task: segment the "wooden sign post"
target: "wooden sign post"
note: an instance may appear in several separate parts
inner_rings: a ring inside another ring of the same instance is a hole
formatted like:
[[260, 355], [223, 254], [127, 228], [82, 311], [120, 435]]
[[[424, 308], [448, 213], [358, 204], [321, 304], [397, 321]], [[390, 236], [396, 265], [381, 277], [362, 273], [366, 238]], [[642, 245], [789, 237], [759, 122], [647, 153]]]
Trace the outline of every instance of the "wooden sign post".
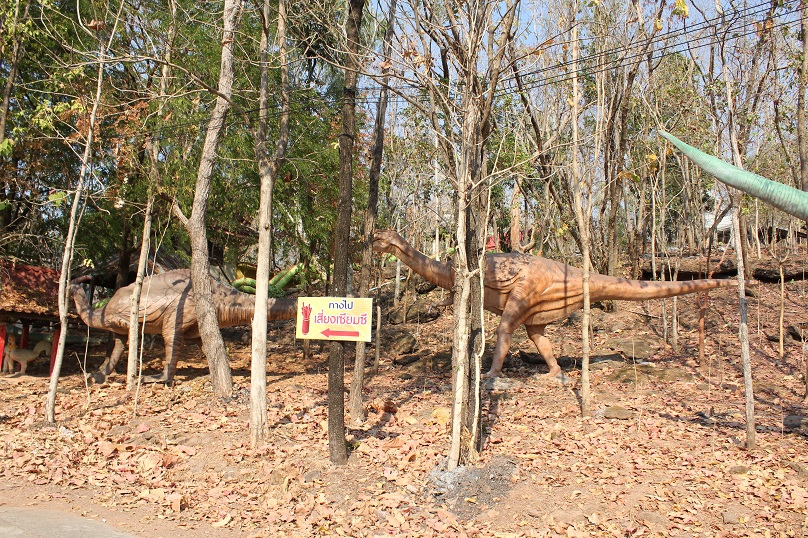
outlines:
[[298, 301], [296, 332], [296, 339], [309, 339], [355, 341], [371, 342], [372, 314], [372, 298], [312, 297], [300, 297]]

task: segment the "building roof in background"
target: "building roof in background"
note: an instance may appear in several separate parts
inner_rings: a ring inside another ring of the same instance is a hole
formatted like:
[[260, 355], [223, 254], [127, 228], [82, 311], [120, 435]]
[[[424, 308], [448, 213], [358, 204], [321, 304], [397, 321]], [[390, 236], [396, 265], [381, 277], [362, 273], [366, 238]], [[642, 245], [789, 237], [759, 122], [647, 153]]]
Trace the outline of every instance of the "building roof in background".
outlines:
[[0, 259], [0, 319], [14, 319], [23, 317], [48, 318], [58, 318], [58, 289], [60, 272], [54, 269], [24, 264], [7, 259]]
[[[719, 222], [715, 230], [719, 232], [727, 231], [731, 231], [733, 224], [732, 225], [733, 209], [727, 212]], [[712, 226], [716, 218], [716, 213], [709, 211], [704, 211], [704, 226], [705, 230], [709, 230]]]

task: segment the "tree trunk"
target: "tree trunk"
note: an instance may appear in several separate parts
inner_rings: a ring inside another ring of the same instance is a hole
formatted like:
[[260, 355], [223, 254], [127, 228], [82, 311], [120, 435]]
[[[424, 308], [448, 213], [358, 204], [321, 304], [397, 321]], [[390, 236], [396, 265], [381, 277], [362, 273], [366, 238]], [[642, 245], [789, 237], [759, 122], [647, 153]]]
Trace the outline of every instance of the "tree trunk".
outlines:
[[[524, 253], [521, 240], [522, 233], [521, 218], [521, 202], [520, 198], [521, 192], [521, 178], [516, 177], [514, 183], [514, 187], [510, 204], [510, 225], [509, 229], [510, 245], [510, 250], [514, 252]], [[495, 229], [495, 241], [498, 241], [497, 232]]]
[[261, 71], [259, 124], [254, 147], [261, 179], [258, 225], [259, 234], [254, 317], [252, 324], [251, 365], [251, 392], [250, 429], [252, 446], [257, 447], [264, 438], [267, 421], [266, 378], [266, 354], [269, 278], [272, 246], [271, 241], [272, 205], [274, 185], [285, 157], [288, 145], [290, 107], [289, 94], [289, 75], [286, 46], [287, 13], [285, 0], [278, 0], [277, 40], [279, 45], [279, 56], [281, 76], [281, 115], [279, 121], [279, 135], [273, 160], [269, 161], [266, 145], [269, 111], [269, 22], [271, 14], [271, 0], [265, 0], [263, 8], [263, 24], [261, 42]]
[[[482, 359], [485, 349], [484, 318], [484, 289], [482, 276], [485, 269], [485, 248], [489, 218], [490, 181], [478, 181], [471, 184], [478, 186], [471, 190], [472, 199], [469, 206], [466, 237], [467, 245], [466, 253], [470, 271], [470, 289], [469, 306], [470, 336], [468, 346], [469, 366], [465, 382], [468, 388], [463, 413], [463, 430], [465, 439], [461, 445], [460, 459], [463, 463], [472, 463], [476, 461], [481, 447], [481, 385]], [[480, 130], [480, 148], [475, 152], [480, 179], [488, 177], [487, 166], [484, 157], [482, 141], [487, 139], [489, 135], [487, 124], [483, 123]]]
[[589, 227], [585, 217], [589, 212], [584, 206], [582, 189], [585, 183], [580, 172], [578, 157], [578, 149], [579, 137], [578, 132], [579, 106], [578, 56], [579, 50], [577, 16], [578, 4], [576, 0], [573, 4], [572, 29], [572, 98], [573, 102], [572, 107], [573, 112], [572, 121], [572, 171], [571, 175], [574, 200], [573, 206], [583, 249], [582, 254], [583, 267], [582, 272], [583, 311], [582, 316], [582, 364], [581, 387], [581, 409], [582, 417], [586, 418], [591, 416], [591, 392], [589, 370], [590, 352], [589, 333], [591, 309], [590, 298]]
[[[736, 250], [738, 287], [740, 316], [739, 333], [743, 370], [745, 393], [746, 425], [746, 448], [752, 450], [756, 445], [756, 437], [754, 407], [754, 399], [748, 331], [748, 310], [745, 292], [745, 260], [742, 250], [742, 245], [744, 240], [740, 223], [741, 195], [736, 193], [733, 197], [733, 232], [736, 237]], [[728, 124], [730, 135], [731, 148], [735, 165], [742, 169], [743, 164], [736, 134], [734, 116], [735, 112], [732, 94], [732, 88], [727, 65], [723, 63], [723, 73], [726, 91], [729, 120]]]
[[60, 323], [60, 329], [56, 355], [49, 382], [49, 387], [45, 409], [46, 422], [55, 424], [55, 409], [58, 381], [63, 360], [68, 328], [68, 312], [70, 295], [69, 284], [73, 252], [78, 225], [79, 213], [83, 211], [82, 201], [86, 180], [92, 157], [92, 146], [98, 110], [102, 94], [105, 50], [103, 43], [99, 38], [101, 44], [98, 64], [96, 92], [90, 114], [85, 146], [75, 193], [71, 206], [70, 218], [68, 222], [68, 229], [65, 239], [65, 246], [59, 280], [59, 287], [58, 304]]
[[808, 191], [808, 121], [806, 121], [806, 108], [805, 95], [808, 88], [808, 3], [802, 2], [800, 12], [801, 16], [800, 29], [800, 36], [802, 43], [802, 60], [798, 70], [797, 91], [797, 132], [799, 159], [800, 181], [801, 183], [800, 188], [804, 191]]
[[[334, 240], [334, 296], [340, 296], [346, 294], [347, 286], [350, 243], [350, 230], [352, 206], [353, 153], [354, 149], [356, 93], [358, 73], [360, 66], [358, 55], [361, 35], [360, 31], [365, 0], [349, 0], [349, 9], [346, 27], [347, 48], [345, 56], [344, 83], [342, 107], [342, 129], [339, 140], [340, 167], [338, 212]], [[347, 460], [347, 452], [345, 442], [344, 403], [344, 366], [346, 343], [336, 341], [331, 344], [329, 363], [328, 386], [328, 436], [330, 461], [335, 464], [344, 464]]]
[[[139, 307], [144, 277], [150, 249], [150, 241], [152, 218], [153, 196], [153, 186], [157, 176], [151, 175], [145, 211], [141, 245], [138, 267], [130, 302], [130, 313], [128, 343], [127, 378], [127, 390], [133, 390], [139, 374], [138, 361], [139, 323]], [[156, 161], [152, 160], [152, 167], [156, 170]], [[155, 143], [150, 141], [150, 145]]]
[[[19, 16], [19, 9], [20, 5], [19, 1], [15, 2], [14, 18], [10, 30], [13, 35], [13, 44], [10, 59], [3, 58], [4, 62], [8, 65], [8, 76], [5, 82], [2, 98], [2, 105], [0, 105], [0, 154], [4, 144], [7, 119], [10, 108], [10, 101], [12, 92], [16, 78], [19, 72], [19, 63], [23, 54], [24, 49], [23, 42], [26, 32], [19, 29], [23, 27], [23, 23], [29, 20], [29, 11], [32, 0], [27, 0], [22, 17]], [[2, 28], [0, 33], [6, 29]]]
[[[475, 219], [473, 212], [476, 208], [474, 190], [474, 185], [479, 185], [482, 175], [480, 154], [481, 136], [480, 126], [482, 112], [479, 108], [482, 99], [473, 93], [474, 85], [469, 83], [464, 90], [461, 103], [462, 114], [461, 137], [459, 141], [459, 156], [457, 161], [455, 278], [453, 287], [454, 301], [453, 339], [452, 354], [452, 401], [450, 446], [446, 470], [451, 471], [460, 465], [470, 463], [474, 457], [472, 432], [469, 422], [480, 385], [472, 383], [475, 378], [472, 370], [474, 309], [472, 309], [475, 264], [479, 259], [476, 242]], [[466, 77], [472, 76], [474, 71], [468, 70]]]
[[234, 74], [234, 56], [235, 36], [242, 10], [242, 0], [225, 0], [223, 20], [224, 24], [218, 94], [211, 116], [202, 150], [191, 214], [185, 223], [191, 241], [191, 269], [194, 297], [203, 349], [208, 361], [213, 392], [217, 397], [228, 397], [232, 391], [232, 377], [214, 306], [211, 298], [210, 265], [205, 220], [213, 170], [217, 150], [230, 106]]
[[777, 256], [780, 281], [780, 293], [779, 316], [778, 330], [779, 338], [779, 344], [778, 349], [780, 359], [784, 358], [784, 325], [785, 303], [785, 290], [784, 271], [783, 266], [789, 255], [782, 256], [784, 257]]
[[[388, 102], [388, 88], [389, 76], [385, 74], [381, 82], [380, 96], [374, 128], [374, 138], [368, 183], [368, 206], [365, 214], [364, 231], [364, 239], [361, 268], [359, 283], [359, 297], [367, 297], [371, 280], [371, 269], [373, 252], [372, 247], [372, 240], [377, 218], [378, 204], [379, 180], [383, 155], [384, 141], [385, 116]], [[356, 346], [353, 376], [351, 383], [349, 401], [349, 410], [352, 422], [357, 425], [365, 421], [365, 413], [362, 397], [366, 359], [366, 342], [357, 342]], [[392, 40], [394, 32], [396, 5], [396, 0], [391, 0], [384, 45], [385, 51], [385, 60], [389, 60], [392, 53]]]
[[396, 258], [395, 273], [394, 293], [393, 302], [393, 306], [398, 307], [401, 291], [400, 281], [401, 277], [401, 261]]
[[[159, 183], [160, 173], [159, 169], [160, 157], [158, 144], [152, 137], [146, 144], [146, 148], [150, 162], [150, 169], [149, 186], [147, 196], [147, 206], [145, 212], [140, 255], [136, 277], [133, 289], [130, 307], [130, 321], [128, 342], [127, 379], [127, 390], [132, 390], [139, 375], [138, 361], [139, 353], [139, 327], [138, 320], [140, 299], [142, 294], [142, 283], [145, 277], [146, 267], [150, 250], [150, 242], [154, 189]], [[172, 52], [170, 46], [165, 53], [165, 62], [161, 70], [158, 116], [162, 116], [163, 107], [165, 102], [170, 74], [170, 64]], [[167, 42], [172, 43], [176, 34], [176, 26], [177, 6], [175, 0], [169, 0], [168, 5], [170, 17], [170, 22]]]
[[[461, 174], [457, 190], [458, 202], [456, 237], [457, 247], [455, 253], [455, 282], [453, 287], [454, 303], [452, 360], [452, 396], [451, 431], [450, 446], [446, 470], [451, 471], [463, 462], [461, 456], [464, 428], [464, 409], [468, 400], [468, 372], [470, 367], [469, 354], [469, 341], [471, 326], [469, 307], [471, 294], [471, 281], [467, 255], [467, 236], [468, 186], [471, 181], [463, 181]], [[473, 117], [472, 112], [466, 117]], [[459, 167], [462, 169], [462, 160]]]

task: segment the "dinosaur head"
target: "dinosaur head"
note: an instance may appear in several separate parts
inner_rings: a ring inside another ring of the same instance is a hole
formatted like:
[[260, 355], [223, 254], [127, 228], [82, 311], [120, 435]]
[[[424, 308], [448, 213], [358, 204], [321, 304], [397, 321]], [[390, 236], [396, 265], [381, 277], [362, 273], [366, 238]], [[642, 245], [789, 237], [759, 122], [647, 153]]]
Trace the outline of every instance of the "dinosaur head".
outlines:
[[73, 285], [83, 284], [84, 283], [88, 283], [92, 281], [92, 275], [87, 274], [89, 275], [83, 275], [72, 279], [70, 283]]
[[400, 248], [402, 240], [401, 236], [396, 231], [389, 229], [385, 230], [375, 230], [373, 238], [373, 251], [379, 253], [393, 253]]

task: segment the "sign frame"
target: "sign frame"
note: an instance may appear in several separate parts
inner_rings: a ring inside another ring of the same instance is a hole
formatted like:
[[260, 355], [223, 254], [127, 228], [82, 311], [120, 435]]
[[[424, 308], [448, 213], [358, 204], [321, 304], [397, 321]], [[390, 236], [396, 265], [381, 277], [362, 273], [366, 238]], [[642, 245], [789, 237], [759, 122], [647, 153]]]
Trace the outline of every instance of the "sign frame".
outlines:
[[337, 297], [299, 297], [297, 305], [296, 334], [296, 339], [308, 339], [370, 342], [373, 317], [373, 298]]

